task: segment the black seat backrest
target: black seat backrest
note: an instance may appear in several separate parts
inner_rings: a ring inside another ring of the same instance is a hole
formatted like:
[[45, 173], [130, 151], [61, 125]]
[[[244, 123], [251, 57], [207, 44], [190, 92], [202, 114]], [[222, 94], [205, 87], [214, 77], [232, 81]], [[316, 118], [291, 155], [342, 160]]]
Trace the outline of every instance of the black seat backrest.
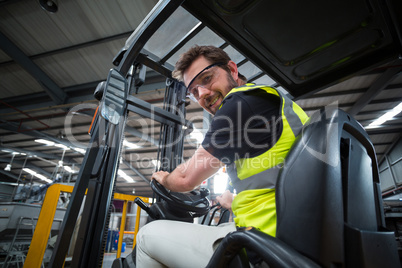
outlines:
[[376, 263], [381, 263], [383, 267], [390, 267], [399, 262], [393, 233], [383, 231], [385, 224], [382, 208], [381, 194], [376, 156], [372, 145], [367, 134], [359, 123], [343, 111], [332, 108], [325, 108], [314, 114], [299, 135], [287, 157], [279, 177], [276, 191], [277, 213], [277, 237], [304, 255], [326, 267], [365, 267], [369, 266], [376, 267]]

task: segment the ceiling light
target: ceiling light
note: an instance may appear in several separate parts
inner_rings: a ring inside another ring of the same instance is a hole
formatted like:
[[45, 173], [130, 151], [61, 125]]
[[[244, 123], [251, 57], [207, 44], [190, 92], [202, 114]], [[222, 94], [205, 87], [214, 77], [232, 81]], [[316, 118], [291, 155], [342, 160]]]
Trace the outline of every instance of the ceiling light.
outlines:
[[85, 154], [86, 152], [86, 150], [85, 149], [77, 148], [76, 147], [72, 149], [74, 149], [74, 150], [80, 153]]
[[7, 166], [3, 169], [6, 171], [11, 171], [12, 164], [11, 166], [11, 164], [7, 164]]
[[37, 173], [32, 170], [28, 168], [23, 168], [23, 172], [24, 171], [32, 175], [35, 175]]
[[40, 179], [49, 183], [53, 182], [49, 179], [48, 179], [44, 176], [40, 174], [35, 174], [37, 175], [33, 175]]
[[118, 175], [124, 179], [128, 182], [131, 183], [132, 183], [136, 182], [123, 171], [119, 169], [118, 171]]
[[48, 179], [44, 176], [40, 174], [39, 174], [32, 170], [28, 168], [23, 168], [23, 172], [24, 171], [40, 179], [49, 183], [53, 182], [49, 179]]
[[[69, 150], [71, 149], [67, 146], [63, 144], [57, 143], [43, 139], [36, 139], [35, 142], [41, 143], [49, 146], [53, 146], [61, 148], [64, 150]], [[76, 150], [79, 150], [77, 149], [73, 148]]]
[[43, 139], [36, 139], [35, 142], [36, 142], [48, 145], [50, 146], [54, 146], [55, 144], [54, 142]]
[[7, 165], [4, 169], [6, 171], [11, 171], [12, 163], [15, 156], [15, 155], [20, 154], [16, 152], [12, 152], [12, 157], [10, 163], [8, 164]]
[[75, 172], [71, 167], [67, 166], [63, 166], [63, 167], [66, 171], [70, 173], [74, 173]]
[[137, 149], [141, 147], [136, 144], [129, 142], [126, 140], [124, 140], [123, 143], [123, 145], [131, 149]]
[[61, 144], [59, 144], [55, 143], [54, 146], [61, 148], [65, 150], [70, 150], [70, 148], [65, 145]]
[[380, 126], [382, 124], [387, 121], [392, 119], [393, 117], [402, 112], [402, 102], [400, 103], [390, 111], [386, 113], [365, 127], [368, 128], [372, 128]]

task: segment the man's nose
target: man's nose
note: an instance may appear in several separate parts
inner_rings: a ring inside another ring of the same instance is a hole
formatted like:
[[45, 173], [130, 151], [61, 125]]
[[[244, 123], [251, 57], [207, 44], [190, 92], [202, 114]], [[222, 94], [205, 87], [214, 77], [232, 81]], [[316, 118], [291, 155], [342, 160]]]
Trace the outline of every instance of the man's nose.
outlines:
[[208, 94], [209, 96], [210, 90], [210, 89], [206, 87], [202, 86], [199, 86], [198, 89], [199, 99], [201, 99], [207, 96]]

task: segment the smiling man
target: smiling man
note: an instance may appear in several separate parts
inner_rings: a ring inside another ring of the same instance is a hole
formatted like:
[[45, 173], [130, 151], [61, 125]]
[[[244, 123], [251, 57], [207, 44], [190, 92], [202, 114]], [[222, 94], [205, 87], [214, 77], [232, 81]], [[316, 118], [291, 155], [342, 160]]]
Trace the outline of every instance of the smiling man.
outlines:
[[270, 235], [275, 236], [276, 230], [275, 186], [279, 169], [296, 137], [309, 118], [299, 106], [275, 89], [266, 85], [245, 84], [245, 78], [239, 74], [237, 66], [222, 49], [211, 46], [195, 46], [181, 56], [175, 67], [173, 76], [184, 83], [187, 87], [189, 97], [214, 116], [209, 129], [202, 144], [188, 161], [180, 165], [171, 173], [162, 171], [154, 173], [152, 177], [168, 189], [177, 192], [191, 191], [225, 165], [233, 186], [237, 193], [235, 198], [227, 191], [217, 199], [223, 207], [232, 209], [235, 222], [221, 225], [217, 227], [162, 220], [152, 222], [141, 229], [137, 237], [137, 267], [205, 267], [218, 243], [225, 235], [239, 227], [253, 226]]

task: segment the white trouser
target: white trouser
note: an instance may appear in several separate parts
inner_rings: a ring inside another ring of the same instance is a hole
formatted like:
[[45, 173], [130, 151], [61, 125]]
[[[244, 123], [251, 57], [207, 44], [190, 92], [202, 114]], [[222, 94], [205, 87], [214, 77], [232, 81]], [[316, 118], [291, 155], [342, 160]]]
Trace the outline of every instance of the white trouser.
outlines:
[[150, 223], [141, 228], [137, 236], [136, 267], [141, 268], [164, 267], [205, 267], [208, 263], [213, 254], [218, 242], [229, 233], [236, 230], [235, 223], [231, 222], [222, 224], [217, 226], [209, 226], [175, 221], [163, 220], [158, 220]]

